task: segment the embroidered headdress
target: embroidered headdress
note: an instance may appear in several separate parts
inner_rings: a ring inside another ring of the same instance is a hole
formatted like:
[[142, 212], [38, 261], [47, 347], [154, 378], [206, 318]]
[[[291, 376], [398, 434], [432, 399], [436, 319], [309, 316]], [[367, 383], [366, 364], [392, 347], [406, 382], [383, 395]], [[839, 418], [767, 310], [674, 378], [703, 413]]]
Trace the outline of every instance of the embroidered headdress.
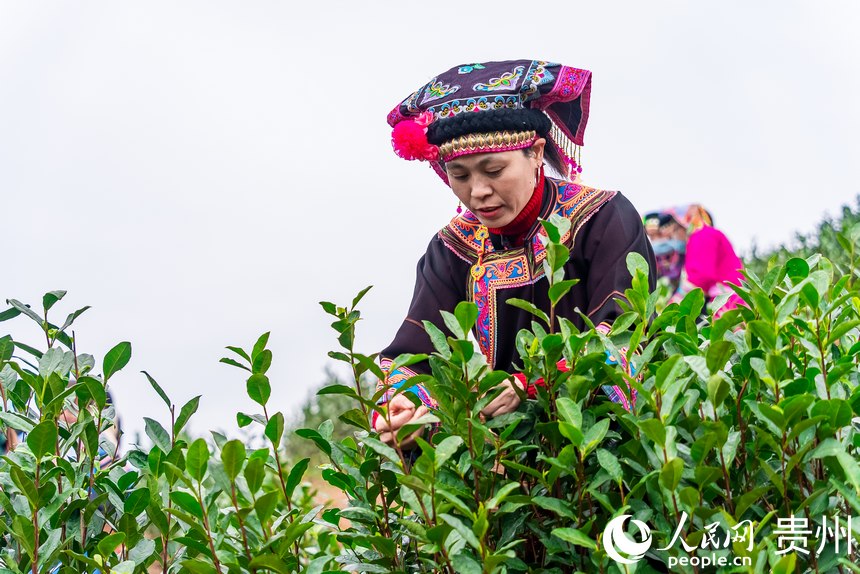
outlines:
[[388, 122], [393, 128], [392, 143], [396, 153], [405, 159], [428, 161], [442, 178], [448, 180], [440, 163], [466, 154], [516, 150], [530, 147], [538, 137], [546, 137], [548, 146], [555, 150], [570, 170], [581, 170], [578, 165], [578, 146], [583, 146], [583, 137], [589, 110], [591, 75], [589, 71], [537, 60], [515, 60], [457, 66], [437, 76], [409, 96], [388, 115]]
[[670, 218], [686, 229], [689, 234], [705, 226], [713, 226], [712, 215], [700, 204], [682, 204], [665, 209], [662, 214]]

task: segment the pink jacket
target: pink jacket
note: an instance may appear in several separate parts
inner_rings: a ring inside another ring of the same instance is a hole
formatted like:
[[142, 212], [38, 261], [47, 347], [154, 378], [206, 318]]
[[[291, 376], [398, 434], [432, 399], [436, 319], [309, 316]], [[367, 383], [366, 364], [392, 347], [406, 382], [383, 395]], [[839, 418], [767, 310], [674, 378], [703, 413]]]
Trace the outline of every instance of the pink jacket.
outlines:
[[732, 292], [731, 297], [720, 310], [720, 314], [743, 303], [736, 293], [727, 290], [726, 283], [740, 284], [743, 279], [742, 273], [743, 265], [725, 234], [710, 226], [704, 226], [690, 235], [687, 242], [686, 253], [685, 269], [689, 283], [701, 288], [711, 299], [721, 293]]

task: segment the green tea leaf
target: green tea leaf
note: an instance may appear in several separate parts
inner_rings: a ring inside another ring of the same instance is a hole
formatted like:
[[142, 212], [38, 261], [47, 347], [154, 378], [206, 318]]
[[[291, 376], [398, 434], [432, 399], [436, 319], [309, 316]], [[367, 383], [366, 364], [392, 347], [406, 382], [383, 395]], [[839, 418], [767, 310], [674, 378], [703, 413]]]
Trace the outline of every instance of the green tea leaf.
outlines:
[[295, 464], [290, 471], [286, 481], [286, 491], [288, 497], [292, 497], [296, 487], [300, 484], [309, 464], [310, 460], [309, 458], [304, 458]]
[[463, 333], [468, 333], [473, 328], [478, 317], [478, 311], [477, 307], [474, 303], [466, 301], [462, 301], [455, 307], [454, 314]]
[[117, 372], [127, 365], [130, 360], [132, 353], [131, 343], [127, 342], [121, 342], [112, 348], [105, 356], [103, 363], [104, 380], [106, 382]]
[[550, 325], [550, 321], [548, 315], [530, 302], [522, 299], [512, 298], [505, 301], [510, 305], [526, 311], [539, 318], [548, 326]]
[[14, 318], [21, 314], [20, 310], [14, 307], [12, 307], [0, 313], [0, 322], [6, 321]]
[[27, 436], [26, 442], [36, 459], [40, 460], [49, 454], [55, 452], [57, 445], [58, 430], [56, 424], [52, 419], [38, 424], [33, 428]]
[[612, 325], [610, 336], [614, 336], [620, 333], [627, 331], [631, 325], [635, 322], [639, 315], [635, 312], [622, 313], [619, 317], [618, 316]]
[[265, 476], [265, 464], [264, 460], [260, 458], [256, 458], [252, 456], [248, 461], [244, 470], [244, 474], [248, 487], [252, 494], [256, 494], [260, 489], [262, 487]]
[[52, 308], [54, 304], [60, 300], [65, 296], [67, 292], [63, 290], [57, 290], [46, 293], [43, 297], [43, 307], [45, 314]]
[[371, 430], [368, 418], [360, 409], [351, 409], [338, 416], [338, 419], [349, 425], [355, 426], [365, 431], [370, 432]]
[[43, 327], [44, 319], [41, 317], [28, 306], [15, 299], [7, 299], [7, 303], [9, 304], [19, 312], [26, 315], [37, 323], [41, 327]]
[[649, 274], [649, 265], [643, 256], [639, 253], [635, 251], [632, 251], [627, 254], [626, 263], [628, 271], [632, 277], [636, 277], [636, 271], [640, 272], [646, 276]]
[[86, 306], [79, 309], [68, 315], [62, 326], [60, 327], [59, 331], [64, 331], [73, 324], [73, 323], [80, 315], [92, 307]]
[[607, 450], [603, 449], [597, 449], [596, 454], [599, 463], [607, 472], [614, 482], [622, 482], [623, 476], [622, 468], [616, 456]]
[[170, 492], [170, 500], [178, 507], [196, 518], [202, 519], [203, 515], [202, 507], [197, 499], [191, 494], [187, 492], [178, 490]]
[[221, 458], [224, 470], [227, 476], [231, 481], [235, 481], [235, 479], [241, 471], [243, 465], [246, 457], [246, 450], [244, 444], [238, 440], [229, 440], [223, 447], [221, 451]]
[[124, 501], [123, 509], [125, 513], [129, 514], [136, 517], [145, 510], [150, 503], [151, 498], [151, 494], [148, 488], [144, 487], [131, 491]]
[[684, 466], [683, 460], [677, 457], [671, 459], [664, 464], [660, 474], [660, 484], [669, 491], [675, 491], [680, 483]]
[[10, 335], [7, 335], [0, 338], [0, 362], [8, 361], [11, 359], [14, 352], [14, 343]]
[[401, 462], [396, 450], [376, 439], [371, 437], [365, 437], [363, 440], [367, 446], [378, 454], [399, 465]]
[[237, 346], [226, 346], [225, 348], [231, 351], [237, 355], [242, 358], [250, 364], [252, 363], [252, 360], [245, 350]]
[[146, 435], [152, 440], [155, 445], [165, 452], [169, 452], [171, 449], [171, 439], [168, 433], [159, 422], [144, 416], [144, 418]]
[[145, 371], [141, 371], [146, 377], [148, 381], [153, 388], [156, 392], [162, 399], [168, 408], [171, 408], [172, 404], [170, 400], [165, 392], [159, 384]]
[[562, 298], [569, 292], [572, 287], [579, 283], [579, 279], [571, 279], [560, 281], [550, 286], [548, 293], [549, 298], [552, 305], [557, 305]]
[[271, 366], [273, 356], [271, 350], [265, 349], [255, 356], [252, 367], [252, 372], [255, 374], [265, 374]]
[[582, 427], [582, 413], [578, 404], [568, 397], [561, 397], [556, 400], [556, 405], [561, 419], [577, 428]]
[[266, 523], [274, 512], [280, 495], [277, 491], [271, 491], [259, 497], [254, 506], [258, 517], [261, 523]]
[[785, 264], [786, 274], [794, 280], [802, 280], [809, 276], [810, 269], [809, 264], [804, 259], [798, 258], [790, 258]]
[[604, 418], [593, 425], [586, 431], [583, 441], [583, 452], [585, 456], [594, 449], [604, 438], [609, 428], [610, 419]]
[[35, 485], [34, 481], [17, 466], [12, 466], [10, 472], [10, 476], [13, 482], [29, 502], [31, 507], [32, 508], [36, 508], [39, 503], [40, 498], [38, 490]]
[[728, 341], [723, 340], [712, 343], [708, 349], [707, 354], [707, 367], [710, 373], [716, 373], [724, 368], [734, 352], [734, 345]]
[[797, 556], [795, 552], [792, 552], [784, 555], [773, 565], [771, 572], [773, 574], [791, 574], [796, 572], [796, 558]]
[[208, 462], [210, 454], [208, 446], [203, 438], [198, 438], [189, 445], [186, 456], [186, 469], [191, 478], [201, 481], [205, 475], [208, 467]]
[[445, 464], [457, 451], [464, 442], [462, 438], [458, 436], [449, 436], [442, 440], [435, 448], [435, 459], [434, 463], [437, 470], [441, 469]]
[[473, 532], [471, 528], [467, 527], [459, 518], [446, 513], [442, 513], [438, 515], [443, 521], [449, 525], [474, 549], [480, 552], [481, 546], [480, 542]]
[[367, 293], [374, 287], [370, 285], [361, 290], [352, 300], [351, 308], [354, 309]]
[[461, 340], [466, 338], [467, 331], [463, 330], [457, 317], [452, 313], [442, 310], [440, 313], [443, 319], [445, 325], [453, 335], [455, 339], [459, 339]]
[[251, 359], [252, 364], [256, 361], [259, 354], [265, 349], [269, 339], [270, 332], [266, 332], [260, 336], [254, 345], [252, 350]]
[[100, 540], [97, 546], [99, 554], [105, 557], [110, 557], [114, 552], [125, 540], [125, 534], [121, 532], [117, 532], [108, 535]]
[[484, 570], [479, 562], [464, 552], [460, 552], [452, 557], [452, 564], [455, 570], [459, 574], [483, 574]]
[[556, 528], [552, 530], [552, 535], [564, 541], [596, 551], [598, 548], [596, 542], [591, 539], [585, 534], [579, 530], [572, 528]]
[[451, 355], [451, 351], [445, 335], [435, 324], [427, 320], [423, 320], [422, 322], [436, 352], [446, 359], [450, 359]]
[[249, 397], [257, 403], [262, 406], [266, 405], [271, 394], [271, 388], [269, 380], [267, 376], [263, 374], [252, 374], [247, 381], [247, 393]]
[[666, 438], [666, 431], [662, 422], [658, 419], [652, 419], [643, 419], [637, 422], [640, 429], [651, 440], [661, 446], [665, 446]]
[[494, 510], [513, 492], [522, 486], [517, 482], [509, 482], [501, 487], [487, 503], [485, 508], [490, 511]]
[[219, 362], [242, 369], [249, 372], [253, 370], [232, 358], [224, 357], [219, 360]]
[[190, 418], [195, 414], [198, 409], [201, 396], [199, 395], [189, 400], [181, 409], [174, 424], [174, 434], [178, 435], [185, 427]]
[[280, 446], [284, 431], [285, 425], [284, 415], [280, 412], [276, 412], [269, 420], [265, 427], [264, 433], [268, 439], [272, 442], [273, 448], [277, 450]]
[[725, 379], [720, 375], [713, 375], [708, 379], [707, 388], [709, 398], [714, 408], [718, 408], [723, 402], [729, 394], [730, 390], [729, 386]]
[[553, 512], [559, 516], [565, 518], [575, 521], [577, 520], [577, 516], [572, 506], [569, 502], [556, 498], [541, 496], [536, 496], [531, 498], [531, 502], [537, 506], [544, 509]]

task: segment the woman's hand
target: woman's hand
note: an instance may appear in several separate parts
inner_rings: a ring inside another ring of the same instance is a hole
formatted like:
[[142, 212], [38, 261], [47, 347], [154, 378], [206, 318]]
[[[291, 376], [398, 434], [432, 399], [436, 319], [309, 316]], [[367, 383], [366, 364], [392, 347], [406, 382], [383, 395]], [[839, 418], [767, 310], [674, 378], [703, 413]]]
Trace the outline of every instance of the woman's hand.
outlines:
[[[484, 419], [500, 416], [515, 411], [518, 407], [521, 401], [520, 396], [515, 388], [524, 391], [523, 385], [518, 379], [511, 377], [498, 386], [504, 387], [500, 394], [481, 410], [481, 414]], [[496, 392], [497, 387], [488, 391], [491, 393]]]
[[[374, 429], [379, 433], [379, 440], [391, 446], [396, 446], [396, 434], [403, 426], [415, 422], [429, 412], [428, 408], [423, 405], [416, 408], [412, 401], [402, 394], [394, 396], [387, 404], [388, 408], [388, 417], [378, 416]], [[400, 448], [411, 448], [415, 443], [415, 439], [424, 432], [423, 426], [400, 441]]]

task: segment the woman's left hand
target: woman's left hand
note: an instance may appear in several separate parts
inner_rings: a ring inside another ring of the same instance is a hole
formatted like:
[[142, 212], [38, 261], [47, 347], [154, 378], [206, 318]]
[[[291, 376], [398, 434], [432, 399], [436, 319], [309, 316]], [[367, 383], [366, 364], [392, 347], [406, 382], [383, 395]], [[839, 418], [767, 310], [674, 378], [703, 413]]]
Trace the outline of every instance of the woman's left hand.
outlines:
[[[515, 388], [524, 391], [522, 383], [517, 378], [509, 378], [500, 385], [503, 389], [500, 394], [481, 410], [481, 414], [484, 419], [503, 415], [515, 411], [518, 407], [521, 401], [520, 396]], [[497, 387], [488, 392], [492, 393], [497, 391]]]

